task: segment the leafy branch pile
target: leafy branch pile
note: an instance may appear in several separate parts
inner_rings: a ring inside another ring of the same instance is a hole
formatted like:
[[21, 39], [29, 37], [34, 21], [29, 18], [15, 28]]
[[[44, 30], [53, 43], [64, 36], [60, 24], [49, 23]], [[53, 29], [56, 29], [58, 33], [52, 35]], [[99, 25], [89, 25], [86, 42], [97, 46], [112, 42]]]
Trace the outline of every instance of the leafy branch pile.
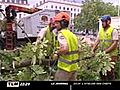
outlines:
[[[47, 56], [47, 49], [46, 51], [47, 45], [47, 41], [45, 40], [42, 41], [44, 42], [39, 42], [38, 44], [34, 45], [30, 43], [28, 43], [19, 50], [14, 52], [3, 52], [5, 51], [0, 52], [0, 59], [2, 70], [0, 77], [0, 79], [4, 81], [7, 80], [16, 80], [23, 81], [21, 80], [28, 81], [39, 81], [50, 80], [50, 70], [48, 70], [52, 68], [48, 68], [46, 69], [45, 65], [42, 64], [42, 63], [45, 59], [46, 54]], [[114, 67], [115, 63], [114, 62], [110, 62], [111, 60], [110, 56], [104, 52], [99, 51], [99, 50], [97, 51], [95, 56], [93, 57], [91, 53], [91, 45], [90, 47], [87, 43], [80, 41], [79, 45], [80, 49], [79, 60], [80, 60], [79, 62], [78, 77], [77, 75], [78, 80], [86, 81], [88, 80], [93, 81], [91, 80], [97, 81], [101, 80], [100, 77], [100, 72], [104, 75], [105, 75], [108, 73], [106, 72], [111, 70], [111, 68], [116, 68]], [[21, 65], [21, 68], [17, 68], [20, 67]]]
[[36, 61], [39, 60], [39, 61], [45, 58], [45, 57], [47, 53], [47, 51], [43, 49], [47, 47], [46, 43], [47, 45], [47, 40], [44, 39], [43, 42], [41, 41], [38, 43], [34, 45], [30, 43], [27, 43], [24, 47], [23, 45], [19, 53], [20, 55], [16, 57], [15, 56], [15, 60], [19, 61], [24, 60], [31, 60], [32, 62], [32, 64], [36, 64]]
[[78, 78], [78, 79], [83, 81], [88, 80], [93, 81], [91, 80], [96, 81], [101, 80], [100, 77], [100, 72], [102, 72], [102, 75], [107, 75], [107, 71], [109, 71], [112, 69], [110, 68], [114, 68], [115, 63], [114, 62], [110, 62], [111, 60], [110, 56], [108, 55], [110, 54], [106, 54], [106, 53], [99, 50], [97, 51], [95, 56], [93, 57], [91, 53], [90, 54], [91, 50], [91, 47], [87, 44], [85, 42], [81, 42], [80, 40], [80, 53], [79, 57], [80, 55], [79, 59], [80, 59], [79, 63]]
[[[6, 80], [26, 80], [29, 81], [27, 80], [35, 81], [33, 80], [38, 81], [36, 80], [41, 81], [43, 81], [48, 79], [48, 72], [44, 70], [44, 65], [40, 64], [42, 63], [42, 60], [44, 60], [46, 55], [47, 55], [47, 52], [45, 48], [47, 47], [47, 43], [48, 41], [44, 39], [41, 43], [41, 41], [38, 43], [34, 45], [30, 43], [28, 43], [19, 50], [18, 49], [17, 53], [13, 52], [9, 53], [11, 52], [4, 52], [4, 56], [1, 56], [2, 67], [4, 67], [4, 69], [2, 69], [2, 73], [1, 78], [3, 81]], [[26, 66], [24, 67], [18, 68], [17, 66], [23, 65], [21, 64], [26, 64], [22, 66]]]

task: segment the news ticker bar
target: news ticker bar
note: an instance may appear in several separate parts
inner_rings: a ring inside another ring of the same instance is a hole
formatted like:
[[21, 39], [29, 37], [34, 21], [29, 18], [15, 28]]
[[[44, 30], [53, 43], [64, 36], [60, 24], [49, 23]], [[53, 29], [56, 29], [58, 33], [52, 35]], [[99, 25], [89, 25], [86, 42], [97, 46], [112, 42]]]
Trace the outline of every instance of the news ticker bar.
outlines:
[[65, 89], [66, 87], [66, 90], [69, 89], [67, 90], [72, 90], [76, 88], [80, 88], [93, 87], [93, 88], [95, 87], [100, 88], [98, 87], [113, 88], [115, 87], [120, 88], [120, 81], [69, 81], [71, 82], [65, 81], [0, 81], [0, 88], [4, 88], [8, 87], [7, 88], [11, 87], [15, 87], [17, 88], [21, 87], [34, 88], [34, 87], [37, 88], [45, 88], [43, 89], [48, 88], [60, 88], [60, 89], [64, 88]]

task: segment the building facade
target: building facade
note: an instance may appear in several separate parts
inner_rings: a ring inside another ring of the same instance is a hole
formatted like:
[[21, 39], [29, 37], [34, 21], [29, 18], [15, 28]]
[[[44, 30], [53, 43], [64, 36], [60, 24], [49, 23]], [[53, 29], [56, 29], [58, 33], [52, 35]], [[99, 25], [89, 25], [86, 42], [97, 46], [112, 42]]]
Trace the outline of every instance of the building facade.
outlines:
[[[0, 0], [0, 9], [3, 9], [5, 11], [5, 8], [9, 5], [14, 5], [24, 7], [29, 8], [28, 0]], [[21, 12], [19, 13], [17, 13], [17, 19], [19, 19], [29, 14]], [[4, 17], [1, 12], [0, 14], [0, 19], [3, 19]], [[4, 13], [5, 13], [6, 12], [4, 12]]]
[[0, 0], [2, 2], [6, 3], [10, 3], [23, 4], [28, 4], [28, 0]]
[[73, 21], [76, 16], [81, 12], [81, 6], [82, 4], [81, 3], [77, 3], [72, 1], [66, 0], [39, 0], [39, 2], [35, 3], [37, 4], [32, 7], [36, 7], [44, 10], [45, 9], [55, 10], [64, 11], [69, 11], [70, 12], [71, 20], [71, 25], [74, 25]]

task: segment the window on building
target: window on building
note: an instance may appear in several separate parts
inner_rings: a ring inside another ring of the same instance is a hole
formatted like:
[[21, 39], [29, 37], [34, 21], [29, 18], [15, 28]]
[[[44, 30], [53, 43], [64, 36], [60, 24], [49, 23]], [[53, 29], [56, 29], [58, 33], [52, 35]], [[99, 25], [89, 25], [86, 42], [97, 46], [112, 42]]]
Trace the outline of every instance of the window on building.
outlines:
[[24, 0], [26, 1], [26, 4], [28, 4], [28, 0]]
[[19, 0], [16, 0], [16, 3], [19, 3]]
[[61, 9], [61, 6], [58, 8]]
[[74, 8], [71, 8], [71, 12], [73, 9]]
[[57, 6], [54, 7], [57, 9]]
[[69, 8], [66, 9], [69, 10]]
[[72, 14], [71, 12], [71, 16], [72, 18]]
[[22, 1], [18, 1], [19, 4], [22, 4]]
[[22, 0], [21, 3], [22, 4], [24, 4], [24, 1]]
[[73, 10], [76, 11], [76, 9]]
[[2, 5], [0, 5], [0, 8], [2, 8]]
[[45, 7], [48, 8], [48, 6]]
[[42, 1], [40, 1], [40, 6], [42, 3]]
[[12, 3], [15, 3], [15, 0], [11, 0]]
[[36, 3], [36, 7], [38, 7], [38, 3]]
[[7, 2], [10, 2], [10, 0], [7, 0]]
[[27, 4], [26, 0], [25, 2], [24, 0], [24, 4]]
[[44, 3], [47, 1], [43, 0], [43, 4]]
[[2, 2], [5, 2], [5, 0], [2, 0]]
[[74, 23], [72, 19], [71, 21], [71, 24]]
[[21, 18], [21, 16], [23, 15], [19, 14], [19, 18]]
[[63, 10], [65, 10], [65, 7], [63, 7]]
[[35, 7], [35, 5], [32, 6]]
[[51, 8], [53, 8], [53, 5], [51, 5]]
[[76, 17], [76, 13], [74, 13], [74, 17]]

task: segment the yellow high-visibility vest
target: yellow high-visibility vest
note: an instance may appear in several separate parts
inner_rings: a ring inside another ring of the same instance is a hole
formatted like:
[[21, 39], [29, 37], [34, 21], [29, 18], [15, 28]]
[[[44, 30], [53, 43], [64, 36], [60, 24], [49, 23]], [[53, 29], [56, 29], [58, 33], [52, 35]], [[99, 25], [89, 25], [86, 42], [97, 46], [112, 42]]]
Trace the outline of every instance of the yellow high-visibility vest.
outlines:
[[[103, 50], [109, 47], [112, 43], [112, 33], [114, 29], [115, 28], [109, 27], [105, 32], [103, 27], [102, 29], [101, 27], [99, 34], [100, 44], [100, 48]], [[112, 55], [110, 56], [117, 56], [118, 52], [118, 49], [117, 48], [108, 54]]]
[[62, 33], [66, 40], [69, 48], [69, 52], [65, 54], [60, 56], [58, 61], [58, 65], [57, 65], [59, 68], [69, 72], [74, 71], [76, 71], [78, 68], [78, 40], [75, 34], [73, 34], [70, 30], [66, 29], [63, 29], [59, 32]]

